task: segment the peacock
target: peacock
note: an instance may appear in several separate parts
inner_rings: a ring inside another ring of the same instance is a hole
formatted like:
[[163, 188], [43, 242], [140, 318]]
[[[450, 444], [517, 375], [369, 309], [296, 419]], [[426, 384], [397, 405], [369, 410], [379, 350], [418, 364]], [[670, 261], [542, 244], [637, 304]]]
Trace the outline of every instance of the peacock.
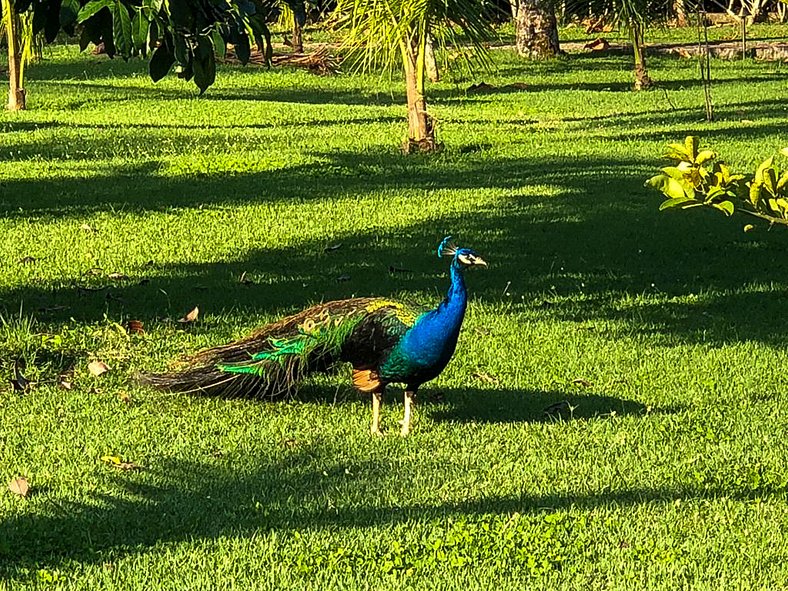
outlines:
[[418, 315], [411, 306], [391, 299], [376, 297], [364, 297], [333, 301], [316, 305], [258, 329], [246, 338], [196, 353], [184, 369], [168, 373], [142, 375], [141, 382], [159, 389], [183, 392], [203, 392], [216, 395], [276, 398], [294, 391], [302, 380], [311, 373], [330, 371], [343, 362], [352, 364], [352, 383], [357, 390], [372, 396], [371, 434], [382, 435], [380, 424], [382, 396], [389, 383], [405, 383], [404, 411], [400, 432], [404, 436], [410, 432], [415, 396], [420, 386], [438, 376], [448, 364], [455, 350], [467, 305], [467, 293], [464, 277], [465, 268], [487, 268], [487, 264], [473, 249], [456, 247], [448, 236], [439, 244], [438, 257], [450, 257], [450, 286], [446, 297], [436, 308]]

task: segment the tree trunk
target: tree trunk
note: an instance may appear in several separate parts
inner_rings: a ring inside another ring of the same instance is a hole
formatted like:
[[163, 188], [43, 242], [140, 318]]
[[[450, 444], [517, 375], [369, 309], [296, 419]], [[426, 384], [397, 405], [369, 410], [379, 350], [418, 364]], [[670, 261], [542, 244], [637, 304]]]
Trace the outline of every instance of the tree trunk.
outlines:
[[687, 18], [687, 12], [686, 7], [685, 0], [673, 0], [673, 10], [676, 20], [676, 25], [680, 27], [686, 27], [688, 23]]
[[516, 45], [519, 55], [533, 59], [544, 59], [554, 57], [561, 53], [559, 44], [557, 24], [553, 7], [550, 0], [518, 0], [517, 15], [515, 20], [516, 32]]
[[425, 52], [425, 63], [427, 75], [430, 81], [431, 82], [435, 83], [440, 81], [440, 77], [438, 67], [436, 60], [432, 36], [427, 37]]
[[302, 28], [298, 21], [298, 19], [294, 13], [293, 18], [293, 24], [291, 44], [293, 53], [304, 53], [303, 41]]
[[642, 23], [636, 22], [630, 23], [634, 57], [634, 78], [635, 76], [634, 89], [635, 91], [646, 89], [653, 86], [653, 82], [649, 77], [646, 65], [644, 35]]
[[21, 51], [20, 45], [21, 23], [9, 0], [3, 0], [3, 20], [5, 24], [8, 50], [9, 92], [7, 108], [11, 110], [22, 110], [26, 108], [25, 91], [23, 87]]
[[424, 91], [426, 42], [426, 38], [412, 44], [406, 41], [401, 44], [401, 50], [405, 72], [406, 91], [408, 114], [408, 137], [403, 146], [403, 150], [406, 154], [416, 152], [432, 152], [440, 150], [442, 146], [436, 142], [432, 118], [428, 115]]

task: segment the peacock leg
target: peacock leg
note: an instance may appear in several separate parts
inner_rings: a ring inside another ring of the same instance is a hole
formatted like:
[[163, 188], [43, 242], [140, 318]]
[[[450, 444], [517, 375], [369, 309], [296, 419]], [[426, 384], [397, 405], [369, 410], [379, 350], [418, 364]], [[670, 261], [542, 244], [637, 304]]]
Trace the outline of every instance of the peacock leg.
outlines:
[[380, 412], [383, 392], [380, 390], [372, 391], [372, 422], [370, 431], [372, 435], [381, 436], [383, 435], [380, 426]]
[[404, 397], [404, 417], [403, 415], [401, 434], [403, 436], [407, 436], [410, 431], [410, 424], [412, 416], [412, 411], [415, 404], [415, 390], [406, 390]]

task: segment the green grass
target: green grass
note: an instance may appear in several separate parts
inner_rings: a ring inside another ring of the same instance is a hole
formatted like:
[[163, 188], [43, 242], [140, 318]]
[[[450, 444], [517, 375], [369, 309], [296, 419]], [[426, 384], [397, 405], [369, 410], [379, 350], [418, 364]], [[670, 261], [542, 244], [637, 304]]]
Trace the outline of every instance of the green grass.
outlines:
[[[546, 589], [779, 589], [788, 577], [786, 438], [788, 235], [777, 230], [742, 233], [744, 222], [708, 212], [658, 213], [660, 196], [642, 185], [660, 164], [663, 145], [693, 132], [746, 170], [786, 145], [785, 71], [776, 63], [713, 62], [716, 122], [705, 124], [694, 62], [652, 59], [657, 91], [634, 94], [626, 57], [582, 57], [532, 64], [497, 51], [498, 71], [435, 86], [429, 95], [446, 151], [434, 157], [403, 157], [397, 150], [405, 132], [400, 85], [375, 77], [315, 77], [302, 72], [224, 68], [204, 98], [176, 78], [150, 84], [142, 65], [80, 55], [58, 48], [30, 72], [28, 113], [0, 114], [0, 364], [6, 387], [0, 397], [0, 588], [135, 589], [531, 588]], [[473, 297], [456, 357], [442, 376], [422, 390], [414, 433], [404, 440], [395, 434], [402, 407], [399, 391], [391, 391], [384, 409], [388, 438], [368, 437], [369, 403], [351, 391], [347, 374], [316, 381], [294, 402], [272, 403], [159, 394], [133, 386], [134, 372], [163, 368], [177, 355], [242, 335], [252, 327], [319, 300], [360, 295], [403, 295], [425, 304], [436, 303], [446, 288], [446, 266], [433, 251], [448, 232], [479, 250], [492, 267], [468, 277]], [[17, 358], [37, 385], [22, 396], [7, 385]], [[14, 476], [28, 477], [34, 494], [22, 500], [4, 489]], [[115, 454], [145, 470], [122, 472], [100, 460]], [[200, 320], [189, 328], [172, 321], [199, 304]], [[86, 369], [90, 360], [103, 359], [112, 371], [96, 379]], [[145, 335], [127, 335], [122, 326], [132, 318], [144, 322]], [[466, 93], [469, 84], [483, 80], [499, 89], [485, 94]], [[60, 372], [70, 372], [71, 391], [56, 386]], [[543, 412], [561, 400], [569, 403], [557, 414]], [[513, 81], [529, 84], [525, 92], [505, 89]]]

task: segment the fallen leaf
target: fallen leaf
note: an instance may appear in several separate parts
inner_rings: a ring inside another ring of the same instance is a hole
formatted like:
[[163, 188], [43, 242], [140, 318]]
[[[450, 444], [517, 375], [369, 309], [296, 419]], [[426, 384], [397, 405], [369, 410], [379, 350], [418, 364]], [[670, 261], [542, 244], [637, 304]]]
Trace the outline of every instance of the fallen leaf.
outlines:
[[343, 244], [342, 243], [338, 243], [333, 245], [328, 246], [323, 249], [325, 253], [328, 253], [333, 252], [341, 248]]
[[577, 379], [573, 379], [571, 383], [575, 385], [581, 386], [585, 388], [589, 388], [593, 386], [594, 385], [590, 382], [584, 379], [580, 378], [575, 378]]
[[144, 330], [142, 321], [136, 320], [128, 320], [126, 327], [127, 331], [132, 334], [144, 334]]
[[9, 490], [14, 494], [24, 498], [28, 496], [30, 489], [29, 484], [26, 478], [22, 477], [16, 477], [11, 480], [8, 486]]
[[610, 45], [606, 39], [600, 37], [584, 45], [584, 49], [591, 51], [603, 51], [608, 49]]
[[36, 263], [39, 259], [35, 257], [31, 256], [26, 256], [21, 259], [18, 262], [23, 265], [32, 264]]
[[97, 377], [109, 371], [110, 369], [103, 361], [97, 360], [93, 360], [88, 365], [88, 369], [92, 375]]
[[191, 311], [181, 318], [178, 319], [178, 322], [183, 323], [191, 323], [195, 322], [198, 318], [199, 314], [199, 309], [196, 305]]
[[111, 279], [116, 280], [126, 280], [130, 278], [126, 275], [122, 273], [113, 272], [113, 273], [108, 274], [107, 278]]
[[543, 411], [544, 416], [555, 416], [568, 411], [571, 412], [575, 408], [570, 405], [568, 401], [564, 400], [555, 403], [547, 407]]
[[86, 223], [82, 223], [80, 227], [83, 231], [92, 232], [90, 233], [95, 233], [98, 231]]
[[21, 364], [16, 360], [14, 363], [14, 377], [11, 381], [13, 391], [25, 393], [29, 391], [32, 383], [26, 378], [22, 372]]
[[118, 396], [121, 401], [127, 404], [131, 404], [132, 400], [131, 395], [124, 391], [121, 391]]
[[471, 376], [485, 382], [496, 384], [500, 381], [495, 377], [487, 373], [483, 372], [476, 372]]
[[514, 89], [519, 90], [526, 90], [529, 88], [528, 84], [521, 82], [517, 82], [506, 85], [506, 88]]
[[751, 224], [748, 224], [743, 227], [744, 232], [749, 232], [754, 230], [755, 228], [755, 226]]

